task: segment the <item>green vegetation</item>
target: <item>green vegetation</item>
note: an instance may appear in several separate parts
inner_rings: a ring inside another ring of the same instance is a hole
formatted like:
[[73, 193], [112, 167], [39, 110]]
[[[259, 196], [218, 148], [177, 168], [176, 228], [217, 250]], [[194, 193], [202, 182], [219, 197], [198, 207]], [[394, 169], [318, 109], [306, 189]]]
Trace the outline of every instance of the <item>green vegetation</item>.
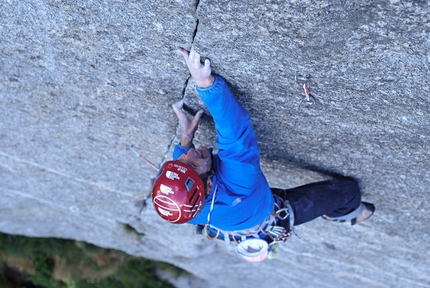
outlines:
[[71, 288], [100, 287], [126, 288], [141, 287], [172, 287], [169, 283], [162, 281], [154, 275], [156, 269], [167, 269], [171, 271], [183, 271], [178, 268], [168, 264], [131, 256], [120, 251], [104, 249], [86, 243], [68, 240], [48, 238], [31, 238], [0, 233], [0, 268], [2, 272], [0, 276], [0, 286], [5, 288], [22, 287], [52, 288], [63, 287]]

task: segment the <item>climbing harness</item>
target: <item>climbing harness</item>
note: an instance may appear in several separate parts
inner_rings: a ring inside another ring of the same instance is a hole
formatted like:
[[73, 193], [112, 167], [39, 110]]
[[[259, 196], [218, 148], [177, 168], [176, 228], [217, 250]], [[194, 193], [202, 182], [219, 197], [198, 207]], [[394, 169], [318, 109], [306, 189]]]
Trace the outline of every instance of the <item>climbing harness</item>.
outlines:
[[279, 195], [274, 195], [275, 201], [274, 213], [259, 224], [249, 229], [237, 231], [224, 231], [210, 224], [210, 216], [214, 206], [216, 194], [218, 187], [215, 185], [214, 194], [211, 203], [206, 225], [197, 225], [197, 233], [206, 235], [211, 240], [219, 239], [224, 241], [227, 246], [232, 242], [237, 244], [236, 250], [237, 254], [241, 256], [246, 260], [252, 262], [256, 262], [261, 261], [268, 257], [271, 259], [277, 255], [276, 249], [279, 242], [284, 242], [293, 234], [294, 217], [293, 210], [287, 199], [285, 202]]

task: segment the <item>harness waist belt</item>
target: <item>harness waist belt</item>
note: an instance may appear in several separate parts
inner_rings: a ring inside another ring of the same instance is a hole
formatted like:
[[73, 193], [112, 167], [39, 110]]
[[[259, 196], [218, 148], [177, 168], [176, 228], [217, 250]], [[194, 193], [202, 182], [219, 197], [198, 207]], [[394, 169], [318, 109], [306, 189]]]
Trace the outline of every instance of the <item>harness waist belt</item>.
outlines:
[[[205, 225], [204, 229], [209, 239], [221, 239], [226, 241], [227, 243], [231, 241], [240, 242], [250, 238], [258, 238], [268, 240], [279, 241], [273, 238], [273, 230], [278, 230], [278, 232], [276, 233], [287, 234], [293, 229], [294, 221], [294, 214], [291, 206], [288, 201], [277, 203], [275, 198], [274, 214], [269, 216], [259, 224], [249, 229], [234, 231], [224, 231], [212, 225]], [[272, 229], [276, 226], [286, 229], [281, 232], [277, 229]], [[281, 204], [284, 204], [280, 210]], [[282, 235], [278, 235], [279, 238]]]

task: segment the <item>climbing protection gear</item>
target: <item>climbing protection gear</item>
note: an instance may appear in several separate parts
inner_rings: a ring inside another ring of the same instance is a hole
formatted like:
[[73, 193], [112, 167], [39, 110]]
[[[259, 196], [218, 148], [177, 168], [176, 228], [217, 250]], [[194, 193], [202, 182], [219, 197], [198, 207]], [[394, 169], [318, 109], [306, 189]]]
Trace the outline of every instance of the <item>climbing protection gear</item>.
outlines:
[[203, 181], [197, 173], [188, 165], [179, 161], [167, 161], [160, 169], [153, 186], [152, 195], [153, 204], [156, 211], [164, 220], [176, 224], [186, 223], [196, 217], [204, 207], [205, 201], [205, 190]]
[[215, 191], [206, 225], [197, 225], [197, 234], [205, 234], [210, 240], [218, 239], [223, 240], [227, 245], [232, 242], [238, 244], [236, 250], [237, 254], [241, 256], [247, 261], [256, 262], [262, 261], [266, 258], [273, 259], [277, 254], [276, 250], [280, 241], [285, 242], [293, 234], [294, 216], [292, 208], [287, 199], [285, 201], [278, 195], [274, 194], [275, 200], [275, 206], [272, 214], [259, 224], [254, 227], [245, 230], [237, 231], [225, 231], [217, 228], [210, 224], [210, 212], [212, 211], [217, 187], [215, 187]]
[[309, 87], [310, 87], [309, 81], [310, 77], [308, 74], [304, 75], [297, 72], [296, 71], [295, 78], [296, 83], [297, 83], [303, 87], [305, 93], [305, 97], [302, 101], [308, 105], [313, 105], [315, 104], [315, 100], [314, 96], [311, 95]]

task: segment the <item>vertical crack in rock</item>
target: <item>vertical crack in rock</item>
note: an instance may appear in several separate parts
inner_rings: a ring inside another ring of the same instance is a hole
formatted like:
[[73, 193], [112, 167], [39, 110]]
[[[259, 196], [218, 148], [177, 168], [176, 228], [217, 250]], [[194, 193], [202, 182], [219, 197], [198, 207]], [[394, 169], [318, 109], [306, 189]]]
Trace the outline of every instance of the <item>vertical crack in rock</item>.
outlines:
[[[194, 12], [196, 21], [195, 24], [195, 29], [194, 29], [191, 43], [191, 47], [193, 46], [195, 38], [197, 34], [199, 26], [199, 21], [198, 14], [197, 12], [200, 4], [200, 0], [197, 0], [196, 3]], [[186, 98], [185, 97], [186, 89], [191, 78], [191, 74], [186, 80], [182, 91], [182, 99]]]
[[186, 89], [191, 78], [191, 75], [189, 75], [189, 76], [185, 81], [184, 86], [181, 93], [181, 98], [184, 99], [185, 97]]
[[200, 4], [200, 0], [197, 0], [196, 3], [195, 8], [195, 12], [196, 12]]
[[194, 43], [194, 40], [197, 34], [199, 25], [199, 18], [197, 16], [197, 9], [196, 12], [196, 24], [195, 29], [193, 33], [193, 36], [192, 43]]
[[[196, 37], [198, 31], [199, 25], [199, 19], [197, 13], [200, 4], [200, 0], [197, 0], [196, 3], [194, 12], [196, 21], [195, 24], [195, 28], [193, 32], [191, 44], [191, 48], [193, 46], [195, 37]], [[161, 163], [163, 163], [168, 159], [170, 158], [170, 148], [176, 143], [174, 143], [176, 139], [176, 133], [175, 133], [172, 138], [170, 142], [167, 146], [166, 152], [165, 152], [163, 157]], [[180, 98], [185, 99], [186, 89], [191, 78], [192, 78], [190, 74], [189, 77], [185, 80], [183, 88], [181, 92], [182, 97]]]
[[197, 34], [198, 33], [199, 23], [198, 11], [200, 3], [200, 0], [197, 0], [196, 3], [194, 13], [196, 22], [195, 24], [195, 28], [193, 32], [192, 41], [192, 46], [194, 43], [194, 41]]

